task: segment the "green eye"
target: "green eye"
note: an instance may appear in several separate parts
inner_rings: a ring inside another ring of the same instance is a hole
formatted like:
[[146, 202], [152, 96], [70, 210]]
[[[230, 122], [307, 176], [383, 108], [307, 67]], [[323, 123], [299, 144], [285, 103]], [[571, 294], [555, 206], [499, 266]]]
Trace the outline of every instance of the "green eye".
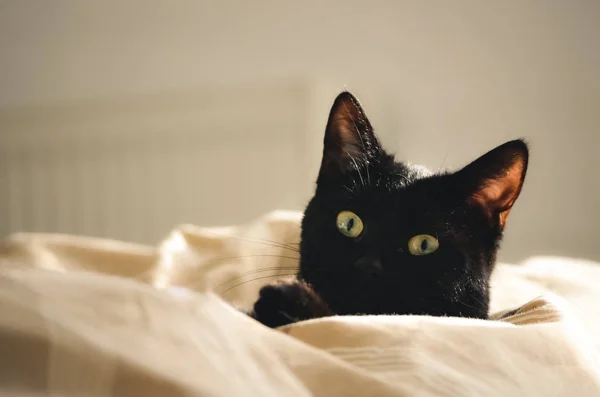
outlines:
[[417, 235], [411, 238], [408, 243], [409, 252], [413, 255], [418, 256], [426, 255], [430, 254], [434, 252], [438, 249], [439, 245], [439, 241], [434, 237], [430, 235], [424, 234], [420, 234], [422, 235]]
[[362, 233], [363, 229], [363, 223], [359, 216], [352, 212], [348, 211], [343, 211], [338, 214], [336, 223], [339, 231], [344, 235], [351, 238], [356, 238]]

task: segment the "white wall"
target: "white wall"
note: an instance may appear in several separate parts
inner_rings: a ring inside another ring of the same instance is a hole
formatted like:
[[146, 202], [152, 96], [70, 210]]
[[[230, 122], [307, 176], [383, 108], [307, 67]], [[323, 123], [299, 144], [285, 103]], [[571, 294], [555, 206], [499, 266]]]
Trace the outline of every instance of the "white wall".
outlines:
[[101, 97], [111, 98], [153, 92], [174, 91], [211, 84], [270, 81], [292, 76], [312, 76], [336, 79], [358, 89], [359, 96], [389, 99], [385, 102], [365, 99], [365, 105], [379, 106], [374, 113], [386, 115], [385, 126], [392, 115], [398, 127], [384, 138], [401, 157], [432, 166], [456, 167], [507, 139], [524, 135], [532, 145], [530, 174], [523, 195], [509, 220], [504, 257], [512, 260], [539, 253], [600, 258], [599, 225], [600, 180], [596, 174], [600, 135], [600, 1], [549, 1], [332, 1], [274, 2], [142, 0], [130, 1], [53, 0], [4, 0], [0, 2], [0, 105], [9, 108], [18, 105]]

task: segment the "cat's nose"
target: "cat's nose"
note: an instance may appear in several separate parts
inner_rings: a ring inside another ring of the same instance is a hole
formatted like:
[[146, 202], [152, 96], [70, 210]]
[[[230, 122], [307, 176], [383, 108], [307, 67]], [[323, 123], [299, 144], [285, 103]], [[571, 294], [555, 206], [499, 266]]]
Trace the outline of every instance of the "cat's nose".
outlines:
[[361, 258], [355, 263], [355, 267], [364, 273], [364, 275], [370, 278], [376, 278], [380, 276], [383, 272], [383, 267], [379, 259], [371, 256], [366, 256]]

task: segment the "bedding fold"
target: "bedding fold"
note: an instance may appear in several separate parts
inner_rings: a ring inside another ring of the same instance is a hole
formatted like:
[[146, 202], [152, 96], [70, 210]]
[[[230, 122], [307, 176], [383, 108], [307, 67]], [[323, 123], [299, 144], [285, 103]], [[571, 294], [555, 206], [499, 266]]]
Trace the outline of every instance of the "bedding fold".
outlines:
[[293, 273], [297, 265], [300, 213], [278, 211], [244, 225], [225, 228], [201, 228], [190, 225], [178, 226], [156, 248], [90, 237], [23, 233], [9, 236], [0, 247], [0, 395], [29, 396], [330, 396], [600, 396], [600, 375], [597, 350], [600, 333], [596, 320], [600, 314], [600, 294], [595, 287], [600, 281], [600, 268], [593, 262], [562, 258], [536, 258], [519, 265], [499, 264], [493, 282], [491, 321], [419, 316], [353, 316], [324, 318], [297, 323], [272, 331], [233, 309], [229, 303], [248, 306], [255, 300], [258, 289], [267, 282]]

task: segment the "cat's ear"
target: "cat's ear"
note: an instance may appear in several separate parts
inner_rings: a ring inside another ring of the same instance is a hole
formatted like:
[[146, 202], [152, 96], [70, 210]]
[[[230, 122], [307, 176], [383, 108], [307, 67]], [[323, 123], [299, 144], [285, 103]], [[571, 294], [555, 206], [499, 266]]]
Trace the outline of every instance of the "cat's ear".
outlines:
[[489, 217], [491, 221], [497, 224], [502, 230], [505, 226], [508, 215], [520, 193], [524, 182], [528, 164], [528, 146], [523, 140], [512, 140], [490, 151], [468, 165], [456, 174], [461, 177], [461, 184], [467, 188], [468, 201], [481, 207]]
[[381, 147], [373, 133], [373, 129], [364, 111], [356, 98], [348, 92], [342, 92], [335, 100], [330, 112], [325, 132], [323, 158], [319, 175], [319, 179], [325, 177], [334, 176], [358, 169], [366, 165], [381, 153]]

